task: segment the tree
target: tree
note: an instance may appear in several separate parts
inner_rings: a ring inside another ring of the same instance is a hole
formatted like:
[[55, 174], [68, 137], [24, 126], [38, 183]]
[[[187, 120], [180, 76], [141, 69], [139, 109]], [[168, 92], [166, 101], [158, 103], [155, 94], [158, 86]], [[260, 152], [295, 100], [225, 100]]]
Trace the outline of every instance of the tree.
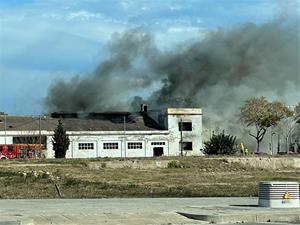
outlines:
[[281, 120], [288, 117], [292, 116], [293, 112], [289, 110], [287, 106], [280, 102], [276, 101], [271, 102], [267, 101], [265, 97], [259, 97], [257, 98], [253, 98], [246, 100], [244, 105], [240, 108], [240, 117], [243, 122], [249, 127], [255, 127], [256, 132], [255, 134], [249, 133], [249, 135], [255, 138], [257, 143], [257, 148], [256, 152], [259, 153], [260, 151], [260, 144], [263, 139], [266, 132], [268, 128], [272, 126], [276, 126], [279, 122]]
[[216, 135], [214, 133], [213, 135], [209, 141], [204, 143], [204, 153], [210, 155], [230, 155], [235, 154], [237, 150], [235, 147], [236, 137], [229, 135], [225, 135], [224, 132]]
[[54, 135], [52, 139], [53, 149], [55, 152], [55, 158], [65, 158], [66, 152], [69, 146], [70, 142], [68, 135], [67, 136], [66, 131], [64, 128], [61, 120], [58, 120], [58, 124], [54, 132]]

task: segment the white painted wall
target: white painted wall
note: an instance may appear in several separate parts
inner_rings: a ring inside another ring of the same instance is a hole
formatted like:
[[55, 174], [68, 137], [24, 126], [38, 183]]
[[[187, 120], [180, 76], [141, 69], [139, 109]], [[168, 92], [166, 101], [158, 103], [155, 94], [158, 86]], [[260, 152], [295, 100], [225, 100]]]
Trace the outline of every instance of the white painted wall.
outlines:
[[3, 136], [0, 136], [0, 144], [6, 144], [4, 143], [8, 144], [12, 144], [13, 142], [13, 137], [11, 136], [5, 136], [7, 137]]
[[[134, 135], [129, 133], [125, 135], [123, 133], [119, 134], [109, 134], [111, 135], [103, 134], [82, 135], [76, 134], [70, 135], [70, 145], [68, 150], [66, 154], [66, 158], [83, 158], [106, 157], [153, 157], [153, 147], [161, 147], [159, 146], [152, 146], [150, 142], [165, 142], [165, 145], [163, 146], [164, 150], [164, 155], [167, 156], [169, 155], [169, 151], [168, 132], [163, 131], [163, 134], [138, 134], [138, 132], [134, 132]], [[93, 150], [78, 150], [78, 143], [94, 143], [95, 149]], [[48, 149], [46, 157], [49, 158], [54, 158], [54, 152], [52, 149], [51, 137], [47, 137], [47, 147]], [[142, 149], [129, 149], [127, 144], [131, 142], [141, 142], [143, 147]], [[104, 149], [103, 146], [104, 143], [111, 143], [116, 141], [118, 144], [118, 149]]]
[[186, 109], [182, 110], [178, 109], [167, 110], [167, 116], [169, 135], [169, 141], [170, 145], [169, 147], [171, 151], [170, 155], [180, 155], [181, 151], [180, 145], [181, 135], [181, 131], [179, 131], [179, 125], [177, 125], [181, 122], [192, 122], [192, 131], [182, 131], [182, 136], [183, 142], [193, 142], [193, 151], [184, 151], [183, 154], [186, 155], [203, 155], [202, 150], [203, 146], [202, 139], [202, 114], [199, 108], [197, 112], [195, 109]]
[[[164, 156], [175, 156], [180, 155], [180, 132], [177, 124], [182, 120], [184, 122], [192, 122], [192, 131], [183, 131], [183, 141], [189, 141], [193, 142], [193, 151], [187, 151], [185, 155], [202, 155], [201, 148], [202, 150], [202, 116], [201, 109], [168, 109], [155, 115], [163, 124], [163, 126], [169, 130], [141, 131], [116, 131], [69, 131], [67, 132], [70, 138], [70, 145], [66, 155], [67, 158], [83, 158], [106, 157], [153, 157], [153, 147], [163, 147]], [[30, 135], [37, 135], [39, 132], [25, 131], [11, 131], [6, 133], [6, 143], [10, 145], [13, 141], [13, 136]], [[47, 145], [46, 158], [54, 158], [54, 152], [52, 149], [52, 139], [53, 131], [42, 131], [41, 134], [47, 136]], [[82, 150], [78, 149], [78, 143], [94, 143], [94, 150]], [[130, 142], [142, 142], [143, 146], [142, 149], [128, 149], [126, 144]], [[103, 144], [109, 142], [118, 142], [118, 149], [103, 149]], [[0, 144], [4, 144], [4, 133], [0, 131]], [[165, 145], [150, 145], [153, 141], [160, 142], [165, 142]]]

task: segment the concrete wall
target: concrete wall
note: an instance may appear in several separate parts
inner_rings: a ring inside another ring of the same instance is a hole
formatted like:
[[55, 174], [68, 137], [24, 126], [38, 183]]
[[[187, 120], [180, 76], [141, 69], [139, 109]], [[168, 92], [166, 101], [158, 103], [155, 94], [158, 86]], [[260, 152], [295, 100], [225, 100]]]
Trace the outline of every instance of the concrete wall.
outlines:
[[[186, 155], [203, 155], [202, 150], [203, 146], [202, 139], [202, 114], [201, 109], [167, 109], [167, 117], [168, 129], [170, 133], [169, 137], [170, 143], [170, 149], [178, 155], [180, 155], [181, 151], [180, 143], [181, 139], [182, 134], [182, 142], [192, 142], [192, 151], [184, 151], [183, 154]], [[192, 131], [179, 131], [179, 123], [182, 122], [192, 122]]]
[[224, 158], [224, 160], [226, 160], [230, 163], [239, 163], [247, 166], [251, 166], [257, 168], [274, 170], [275, 171], [278, 169], [289, 169], [287, 168], [296, 169], [300, 169], [300, 158], [292, 157], [238, 157], [234, 158]]
[[[154, 135], [148, 134], [131, 134], [123, 135], [125, 134], [105, 135], [70, 135], [70, 145], [66, 155], [67, 158], [83, 158], [106, 157], [153, 157], [153, 147], [162, 147], [164, 152], [164, 156], [176, 155], [176, 152], [169, 152], [169, 146], [168, 133], [164, 134], [160, 134]], [[79, 150], [79, 143], [93, 143], [95, 149], [91, 150]], [[47, 150], [47, 158], [54, 158], [54, 152], [52, 151], [52, 147], [51, 138], [48, 138]], [[118, 149], [104, 149], [104, 143], [118, 143]], [[128, 149], [128, 143], [142, 143], [142, 149]], [[166, 145], [152, 145], [151, 142], [162, 142]]]

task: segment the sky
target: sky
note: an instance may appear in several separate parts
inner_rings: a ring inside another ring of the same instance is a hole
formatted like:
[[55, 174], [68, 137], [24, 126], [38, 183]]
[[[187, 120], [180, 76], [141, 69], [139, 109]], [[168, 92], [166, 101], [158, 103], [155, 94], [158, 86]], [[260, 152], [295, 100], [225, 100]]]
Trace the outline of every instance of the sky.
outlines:
[[59, 79], [69, 79], [78, 74], [83, 76], [94, 70], [96, 66], [108, 56], [108, 47], [111, 36], [133, 28], [137, 28], [150, 32], [154, 35], [157, 45], [162, 49], [167, 49], [190, 40], [203, 38], [207, 32], [222, 27], [229, 28], [248, 22], [262, 24], [291, 12], [296, 16], [299, 12], [299, 0], [293, 0], [160, 0], [68, 0], [64, 1], [58, 0], [0, 0], [0, 81], [1, 85], [0, 100], [0, 111], [12, 114], [40, 114], [44, 112], [43, 101], [51, 84]]

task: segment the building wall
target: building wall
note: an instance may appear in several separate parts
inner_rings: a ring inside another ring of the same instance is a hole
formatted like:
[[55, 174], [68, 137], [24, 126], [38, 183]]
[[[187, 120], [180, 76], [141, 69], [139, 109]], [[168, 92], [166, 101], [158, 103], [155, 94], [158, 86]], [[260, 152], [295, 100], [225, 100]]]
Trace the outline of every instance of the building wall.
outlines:
[[[201, 109], [167, 109], [166, 113], [167, 117], [169, 134], [170, 147], [177, 155], [181, 155], [181, 135], [182, 137], [182, 142], [192, 142], [192, 150], [183, 150], [183, 155], [203, 155], [202, 148], [203, 150], [202, 135], [202, 113]], [[180, 131], [179, 127], [181, 122], [186, 123], [184, 122], [192, 123], [192, 127], [191, 131]]]
[[8, 144], [12, 144], [13, 143], [13, 139], [12, 136], [5, 136], [7, 137], [3, 136], [0, 136], [0, 144], [6, 144], [4, 143]]
[[[171, 108], [161, 111], [156, 111], [152, 114], [156, 121], [160, 123], [166, 130], [138, 131], [108, 131], [69, 131], [67, 132], [70, 138], [70, 145], [66, 157], [69, 158], [83, 158], [106, 157], [151, 157], [162, 154], [165, 156], [178, 156], [181, 152], [181, 135], [182, 137], [182, 142], [192, 142], [192, 149], [183, 152], [184, 155], [202, 155], [202, 114], [201, 109], [192, 109], [184, 108], [180, 109]], [[32, 135], [39, 135], [38, 131], [11, 131], [6, 133], [6, 143], [9, 144], [13, 143], [13, 136]], [[47, 136], [47, 150], [44, 155], [48, 158], [54, 158], [54, 152], [52, 149], [52, 141], [53, 131], [41, 131], [41, 135]], [[192, 122], [192, 129], [189, 131], [179, 131], [179, 122]], [[0, 143], [4, 144], [4, 133], [0, 131]], [[113, 149], [107, 149], [108, 146], [114, 146]]]
[[[117, 135], [70, 135], [70, 145], [65, 158], [83, 158], [106, 157], [154, 157], [153, 153], [154, 148], [163, 148], [163, 155], [166, 156], [176, 155], [176, 152], [170, 152], [169, 148], [168, 133], [164, 134], [158, 134], [154, 135], [148, 134], [137, 134]], [[48, 151], [47, 152], [47, 158], [54, 158], [54, 152], [52, 148], [51, 138], [49, 136], [47, 144]], [[105, 149], [105, 144], [117, 144], [117, 148], [113, 149]], [[79, 145], [83, 145], [81, 144], [86, 144], [86, 146], [93, 146], [93, 149], [80, 149]], [[141, 146], [141, 148], [134, 149], [130, 149], [128, 145], [132, 145]], [[153, 142], [160, 145], [153, 145], [152, 142]]]

